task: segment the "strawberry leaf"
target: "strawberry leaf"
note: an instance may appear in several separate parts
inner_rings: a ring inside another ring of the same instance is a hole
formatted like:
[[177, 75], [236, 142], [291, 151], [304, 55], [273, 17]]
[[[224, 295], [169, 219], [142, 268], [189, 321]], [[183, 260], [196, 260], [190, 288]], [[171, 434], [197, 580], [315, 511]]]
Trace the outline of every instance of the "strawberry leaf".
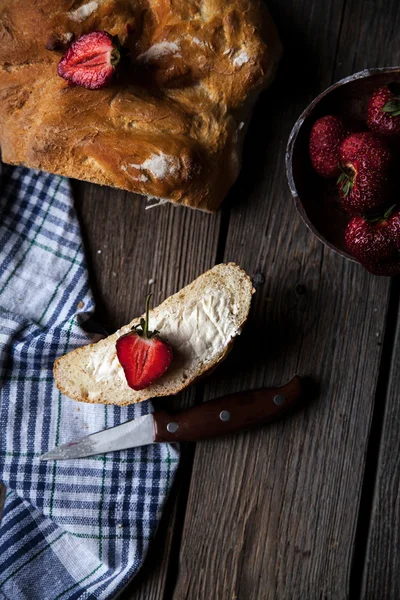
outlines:
[[387, 113], [391, 116], [398, 116], [400, 113], [400, 100], [395, 99], [391, 99], [383, 106], [382, 111]]
[[345, 197], [348, 195], [351, 190], [352, 186], [352, 182], [349, 180], [347, 180], [342, 186], [342, 192]]
[[346, 197], [349, 193], [351, 191], [353, 184], [353, 178], [351, 174], [349, 173], [344, 169], [343, 169], [337, 180], [337, 183], [343, 196]]

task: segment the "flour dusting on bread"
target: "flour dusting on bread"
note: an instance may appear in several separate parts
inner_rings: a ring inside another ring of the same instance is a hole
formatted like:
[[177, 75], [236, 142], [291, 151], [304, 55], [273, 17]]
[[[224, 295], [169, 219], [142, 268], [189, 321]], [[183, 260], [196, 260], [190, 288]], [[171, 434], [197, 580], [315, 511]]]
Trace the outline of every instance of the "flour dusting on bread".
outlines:
[[135, 169], [144, 170], [148, 170], [155, 178], [161, 179], [169, 175], [174, 175], [179, 167], [179, 161], [176, 157], [167, 155], [162, 152], [159, 154], [153, 154], [141, 164], [129, 163], [129, 166]]
[[96, 0], [91, 0], [91, 1], [83, 5], [75, 10], [68, 13], [70, 18], [77, 21], [81, 21], [87, 18], [98, 9], [100, 3]]
[[150, 48], [138, 56], [138, 60], [146, 62], [150, 62], [168, 54], [173, 54], [179, 52], [180, 48], [179, 44], [176, 42], [163, 41], [150, 46]]
[[246, 63], [251, 59], [245, 50], [243, 50], [233, 59], [233, 63], [234, 65], [239, 67]]

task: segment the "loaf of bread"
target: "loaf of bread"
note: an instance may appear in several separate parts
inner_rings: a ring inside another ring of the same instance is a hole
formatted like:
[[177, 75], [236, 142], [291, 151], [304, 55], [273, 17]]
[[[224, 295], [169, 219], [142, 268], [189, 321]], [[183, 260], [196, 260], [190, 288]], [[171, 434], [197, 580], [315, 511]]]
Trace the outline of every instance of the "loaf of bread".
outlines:
[[[75, 178], [120, 188], [151, 197], [209, 211], [217, 209], [239, 172], [242, 141], [257, 93], [273, 79], [282, 48], [275, 27], [261, 0], [0, 0], [0, 143], [3, 162], [20, 164]], [[103, 30], [118, 36], [120, 41], [129, 51], [128, 64], [107, 89], [91, 90], [71, 85], [57, 75], [57, 66], [62, 54], [73, 41], [94, 30]]]
[[130, 331], [133, 326], [139, 324], [139, 317], [103, 340], [72, 351], [58, 359], [53, 367], [56, 386], [66, 395], [78, 401], [122, 405], [134, 403], [158, 396], [166, 396], [178, 393], [199, 377], [215, 367], [223, 360], [247, 319], [254, 290], [250, 279], [242, 269], [233, 263], [218, 265], [166, 300], [149, 314], [149, 329], [158, 329], [161, 337], [170, 343], [173, 353], [173, 361], [165, 374], [146, 389], [135, 391], [129, 387], [116, 353], [116, 339]]

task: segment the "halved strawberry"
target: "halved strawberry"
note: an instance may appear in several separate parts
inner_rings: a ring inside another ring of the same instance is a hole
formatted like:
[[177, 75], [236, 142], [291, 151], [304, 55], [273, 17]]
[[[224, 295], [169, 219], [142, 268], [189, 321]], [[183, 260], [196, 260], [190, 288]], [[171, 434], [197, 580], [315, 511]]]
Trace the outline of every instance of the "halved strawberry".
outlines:
[[116, 350], [118, 359], [124, 371], [128, 386], [137, 391], [148, 387], [165, 373], [171, 363], [173, 356], [172, 350], [167, 342], [158, 337], [158, 330], [152, 332], [148, 330], [149, 318], [149, 302], [151, 295], [146, 298], [146, 318], [141, 320], [139, 325], [133, 327], [132, 331], [120, 337], [116, 342]]
[[108, 85], [113, 77], [117, 66], [120, 60], [120, 48], [117, 36], [113, 37], [105, 31], [94, 31], [81, 37], [73, 43], [63, 56], [58, 65], [58, 74], [65, 79], [77, 85], [90, 89], [99, 89]]

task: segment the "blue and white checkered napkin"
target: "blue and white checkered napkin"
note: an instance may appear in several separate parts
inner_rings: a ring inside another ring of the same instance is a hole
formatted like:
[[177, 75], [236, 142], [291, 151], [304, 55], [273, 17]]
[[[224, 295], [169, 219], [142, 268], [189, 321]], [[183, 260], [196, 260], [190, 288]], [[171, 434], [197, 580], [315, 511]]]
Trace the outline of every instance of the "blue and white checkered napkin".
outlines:
[[94, 340], [80, 327], [87, 321], [94, 306], [88, 283], [79, 228], [73, 206], [68, 181], [59, 177], [26, 169], [3, 166], [0, 177], [0, 476], [8, 488], [0, 534], [0, 598], [38, 600], [110, 598], [117, 594], [140, 567], [158, 523], [162, 508], [177, 468], [178, 454], [174, 447], [163, 444], [71, 461], [40, 462], [38, 456], [57, 445], [149, 412], [150, 403], [121, 407], [77, 403], [62, 395], [54, 385], [52, 371], [54, 359], [67, 351]]

